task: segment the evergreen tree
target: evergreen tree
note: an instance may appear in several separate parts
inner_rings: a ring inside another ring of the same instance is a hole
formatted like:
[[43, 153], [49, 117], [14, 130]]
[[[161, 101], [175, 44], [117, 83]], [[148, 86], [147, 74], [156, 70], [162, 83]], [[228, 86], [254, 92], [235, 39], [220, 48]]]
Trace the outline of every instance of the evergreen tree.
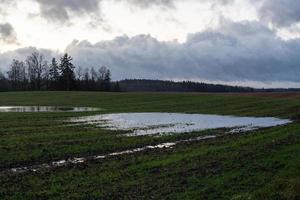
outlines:
[[9, 86], [8, 82], [4, 74], [0, 71], [0, 92], [3, 91], [8, 91], [10, 89]]
[[84, 73], [83, 83], [84, 87], [83, 86], [84, 90], [90, 90], [90, 76], [88, 68], [85, 68]]
[[75, 68], [71, 61], [72, 61], [72, 57], [70, 56], [66, 53], [67, 54], [64, 54], [60, 61], [61, 61], [59, 68], [60, 68], [61, 76], [61, 89], [66, 90], [71, 90], [75, 88], [75, 77], [74, 68]]
[[105, 74], [104, 81], [104, 91], [110, 91], [111, 89], [111, 73], [109, 69], [107, 69]]
[[114, 83], [113, 86], [113, 92], [121, 92], [121, 90], [119, 82], [118, 81]]
[[59, 68], [58, 64], [55, 58], [53, 58], [50, 66], [49, 73], [50, 85], [50, 89], [58, 89], [60, 77]]

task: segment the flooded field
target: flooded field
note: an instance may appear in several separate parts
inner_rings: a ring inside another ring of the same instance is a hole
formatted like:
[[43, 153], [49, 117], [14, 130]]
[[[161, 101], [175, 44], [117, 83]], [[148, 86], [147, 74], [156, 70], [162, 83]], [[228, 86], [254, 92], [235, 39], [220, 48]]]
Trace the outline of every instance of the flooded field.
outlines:
[[[220, 199], [267, 199], [298, 199], [300, 178], [300, 147], [300, 105], [299, 96], [279, 97], [241, 94], [131, 93], [72, 92], [30, 92], [0, 93], [0, 133], [1, 142], [0, 153], [0, 199], [121, 199], [125, 197], [131, 199]], [[99, 112], [84, 112], [95, 110], [92, 108], [100, 108]], [[22, 105], [33, 105], [37, 107], [18, 107]], [[76, 105], [84, 108], [72, 108]], [[79, 113], [72, 111], [85, 111]]]
[[259, 128], [271, 127], [286, 124], [291, 122], [290, 120], [267, 117], [241, 117], [217, 115], [197, 114], [167, 113], [121, 113], [119, 114], [106, 114], [91, 116], [76, 118], [72, 118], [69, 122], [90, 125], [95, 125], [99, 127], [111, 130], [119, 130], [132, 131], [127, 136], [133, 136], [150, 135], [172, 133], [178, 133], [198, 131], [209, 129], [230, 128], [232, 132], [242, 132], [252, 130]]
[[0, 108], [0, 112], [81, 112], [96, 111], [100, 110], [99, 108], [83, 107], [74, 107], [50, 106], [1, 106]]

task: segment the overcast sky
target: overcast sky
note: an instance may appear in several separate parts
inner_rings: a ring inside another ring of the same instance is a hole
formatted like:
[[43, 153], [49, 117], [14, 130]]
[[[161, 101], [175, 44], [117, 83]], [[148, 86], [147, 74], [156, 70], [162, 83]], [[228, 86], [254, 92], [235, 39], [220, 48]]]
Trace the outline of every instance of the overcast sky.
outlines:
[[41, 51], [47, 58], [56, 57], [65, 52], [74, 57], [74, 63], [83, 67], [100, 67], [104, 64], [112, 70], [113, 79], [136, 78], [165, 79], [178, 80], [190, 80], [245, 85], [260, 87], [300, 87], [300, 5], [299, 0], [50, 0], [0, 0], [0, 71], [6, 71], [12, 59], [25, 59], [27, 55], [36, 50]]

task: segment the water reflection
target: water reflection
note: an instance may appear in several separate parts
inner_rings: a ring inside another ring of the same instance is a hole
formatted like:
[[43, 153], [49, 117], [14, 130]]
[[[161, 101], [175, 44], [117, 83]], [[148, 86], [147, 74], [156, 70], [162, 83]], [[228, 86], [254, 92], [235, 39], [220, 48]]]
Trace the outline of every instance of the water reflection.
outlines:
[[209, 129], [226, 128], [232, 129], [232, 132], [243, 132], [253, 130], [259, 128], [269, 127], [287, 124], [291, 122], [289, 119], [280, 119], [269, 117], [242, 117], [218, 115], [196, 114], [172, 113], [121, 113], [119, 114], [106, 114], [98, 115], [76, 118], [72, 118], [70, 121], [74, 123], [85, 124], [93, 124], [99, 127], [111, 130], [125, 130], [130, 131], [129, 136], [149, 135], [171, 133], [178, 133], [198, 131]]
[[96, 111], [100, 110], [99, 108], [83, 107], [71, 107], [53, 106], [0, 106], [0, 112], [81, 112]]

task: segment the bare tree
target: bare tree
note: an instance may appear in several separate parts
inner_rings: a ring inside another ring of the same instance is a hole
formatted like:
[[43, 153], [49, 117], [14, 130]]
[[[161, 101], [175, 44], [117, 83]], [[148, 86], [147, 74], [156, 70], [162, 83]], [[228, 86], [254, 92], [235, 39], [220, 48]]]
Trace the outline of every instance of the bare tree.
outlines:
[[83, 77], [84, 77], [83, 68], [80, 66], [79, 65], [76, 69], [76, 74], [77, 80], [82, 81]]
[[41, 90], [42, 86], [42, 82], [44, 73], [47, 67], [47, 63], [45, 60], [43, 55], [37, 52], [35, 52], [31, 55], [27, 57], [26, 62], [28, 69], [28, 75], [32, 90], [33, 89]]
[[7, 73], [13, 89], [17, 90], [18, 89], [25, 89], [22, 87], [22, 83], [25, 79], [26, 81], [26, 73], [24, 63], [20, 61], [14, 59], [11, 64], [10, 69]]
[[4, 74], [2, 72], [0, 68], [0, 80], [6, 80], [6, 78]]
[[98, 81], [104, 81], [107, 70], [108, 69], [104, 66], [102, 66], [98, 71]]
[[99, 85], [100, 89], [100, 90], [109, 91], [111, 87], [110, 83], [111, 81], [111, 73], [109, 69], [107, 67], [103, 66], [99, 69], [98, 74], [98, 79], [97, 81]]
[[93, 66], [90, 70], [91, 81], [95, 82], [97, 78], [97, 74]]

